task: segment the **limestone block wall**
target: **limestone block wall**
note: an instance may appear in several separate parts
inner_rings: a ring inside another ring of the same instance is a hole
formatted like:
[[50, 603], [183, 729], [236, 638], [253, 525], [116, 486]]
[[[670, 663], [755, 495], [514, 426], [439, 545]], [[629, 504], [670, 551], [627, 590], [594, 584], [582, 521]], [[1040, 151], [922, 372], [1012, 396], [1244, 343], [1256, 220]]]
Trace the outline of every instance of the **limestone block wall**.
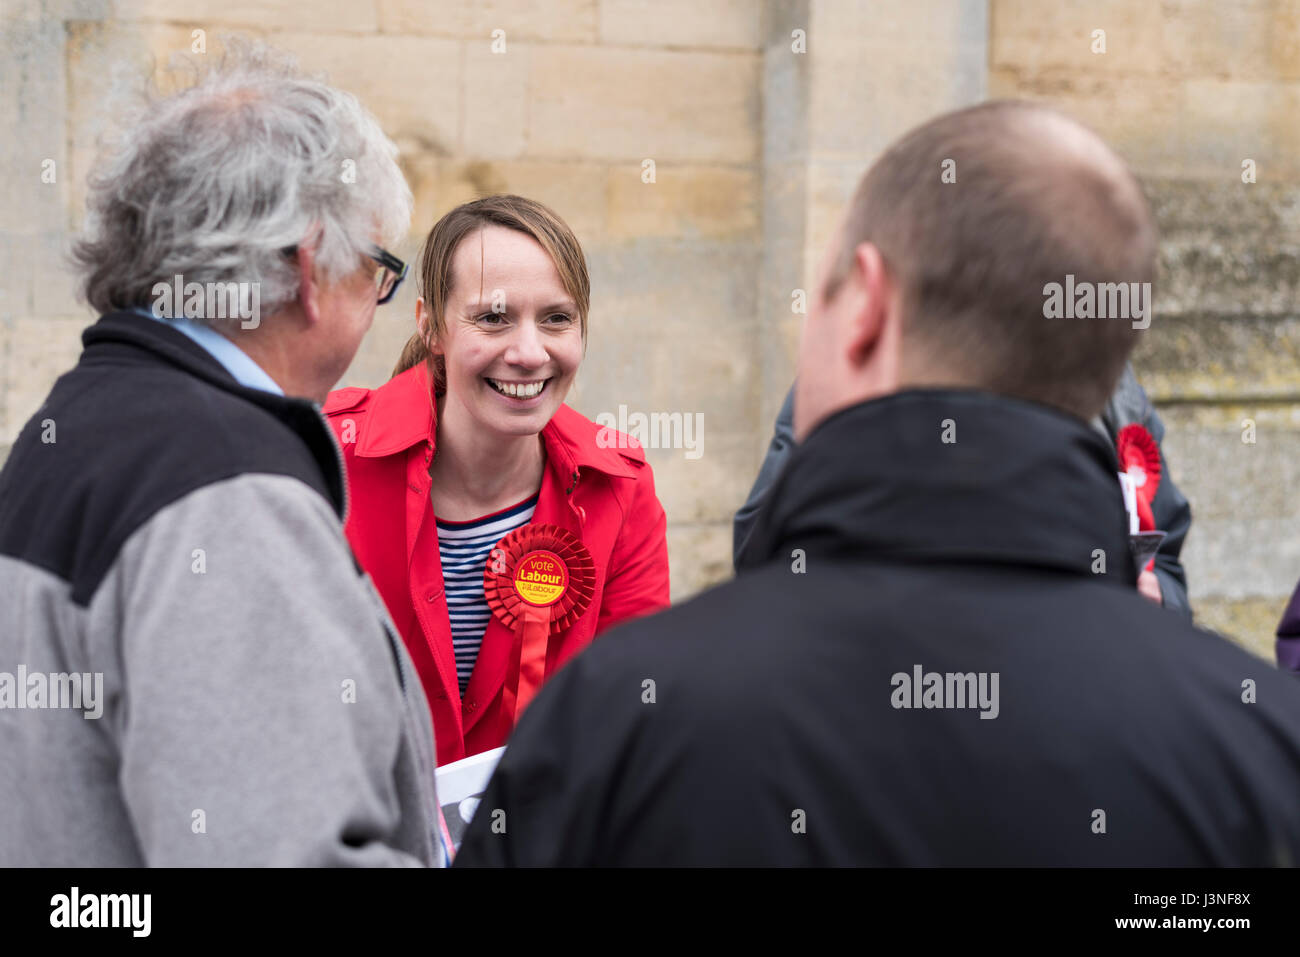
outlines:
[[[760, 286], [762, 389], [755, 447], [764, 450], [771, 436], [771, 424], [792, 381], [802, 316], [792, 309], [796, 288], [810, 294], [819, 262], [864, 171], [891, 141], [926, 118], [985, 99], [988, 9], [985, 0], [923, 0], [906, 3], [863, 3], [840, 0], [792, 0], [770, 4], [764, 53], [763, 256]], [[791, 51], [804, 32], [806, 54]]]
[[[1140, 174], [1162, 232], [1155, 317], [1135, 358], [1135, 368], [1167, 425], [1165, 449], [1171, 471], [1193, 505], [1194, 522], [1184, 552], [1193, 604], [1200, 623], [1226, 632], [1259, 653], [1271, 658], [1273, 632], [1300, 573], [1300, 456], [1300, 195], [1295, 186], [1300, 167], [1300, 3], [1245, 0], [1229, 4], [1183, 0], [1161, 2], [990, 0], [989, 95], [1024, 97], [1052, 103], [1087, 123], [1109, 140]], [[1096, 31], [1104, 31], [1104, 53], [1098, 49]]]

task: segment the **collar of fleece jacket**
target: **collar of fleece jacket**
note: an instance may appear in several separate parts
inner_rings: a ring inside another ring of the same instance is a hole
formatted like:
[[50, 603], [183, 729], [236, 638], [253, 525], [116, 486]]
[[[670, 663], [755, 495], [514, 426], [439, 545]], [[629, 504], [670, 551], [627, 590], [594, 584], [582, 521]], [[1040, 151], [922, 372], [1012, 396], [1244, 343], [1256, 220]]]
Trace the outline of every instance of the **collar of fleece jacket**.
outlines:
[[[752, 566], [805, 549], [806, 553], [841, 554], [894, 561], [1003, 563], [1047, 567], [1135, 586], [1137, 572], [1128, 544], [1126, 518], [1114, 452], [1089, 424], [1048, 407], [982, 392], [915, 389], [841, 409], [820, 424], [794, 452], [761, 509], [744, 565]], [[1097, 560], [1099, 548], [1105, 555], [1104, 572]]]
[[238, 396], [264, 409], [282, 422], [302, 439], [319, 465], [330, 501], [341, 520], [346, 516], [347, 503], [341, 456], [329, 427], [325, 423], [316, 404], [305, 398], [286, 397], [241, 385], [209, 354], [185, 335], [162, 324], [128, 311], [119, 311], [106, 315], [82, 333], [83, 344], [87, 350], [82, 361], [95, 361], [98, 356], [120, 350], [142, 350], [220, 389]]

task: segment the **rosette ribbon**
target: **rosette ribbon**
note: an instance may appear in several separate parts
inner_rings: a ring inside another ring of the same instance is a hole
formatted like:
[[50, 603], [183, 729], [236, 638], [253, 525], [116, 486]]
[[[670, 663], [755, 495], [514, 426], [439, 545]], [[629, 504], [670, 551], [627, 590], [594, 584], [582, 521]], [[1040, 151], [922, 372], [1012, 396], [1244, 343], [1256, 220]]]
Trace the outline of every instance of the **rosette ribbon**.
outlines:
[[[1139, 424], [1133, 423], [1121, 429], [1116, 439], [1117, 454], [1121, 468], [1132, 478], [1135, 489], [1140, 531], [1145, 532], [1156, 531], [1152, 506], [1161, 478], [1161, 465], [1158, 445], [1146, 428]], [[1148, 568], [1152, 567], [1154, 561], [1146, 563]]]
[[585, 545], [570, 531], [554, 524], [526, 524], [514, 530], [499, 541], [487, 560], [484, 581], [485, 597], [494, 615], [513, 631], [515, 640], [504, 689], [504, 717], [511, 729], [539, 689], [544, 678], [549, 637], [568, 629], [587, 610], [593, 597], [596, 577], [594, 562]]

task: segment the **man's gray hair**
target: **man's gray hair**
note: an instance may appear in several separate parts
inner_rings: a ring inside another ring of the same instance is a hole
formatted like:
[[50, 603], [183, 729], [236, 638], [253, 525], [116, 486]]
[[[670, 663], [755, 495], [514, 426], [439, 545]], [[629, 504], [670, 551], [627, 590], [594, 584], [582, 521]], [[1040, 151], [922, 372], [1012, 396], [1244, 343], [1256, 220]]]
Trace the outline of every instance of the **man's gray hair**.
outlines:
[[185, 282], [258, 282], [262, 311], [270, 314], [297, 298], [297, 263], [282, 250], [302, 243], [315, 244], [317, 262], [328, 282], [354, 273], [374, 237], [387, 246], [407, 235], [413, 197], [395, 161], [397, 149], [356, 97], [298, 73], [292, 60], [258, 43], [230, 44], [220, 64], [199, 73], [194, 85], [169, 97], [148, 93], [115, 137], [108, 141], [89, 179], [87, 228], [72, 249], [86, 301], [101, 313], [134, 306], [150, 309], [154, 284], [182, 276]]

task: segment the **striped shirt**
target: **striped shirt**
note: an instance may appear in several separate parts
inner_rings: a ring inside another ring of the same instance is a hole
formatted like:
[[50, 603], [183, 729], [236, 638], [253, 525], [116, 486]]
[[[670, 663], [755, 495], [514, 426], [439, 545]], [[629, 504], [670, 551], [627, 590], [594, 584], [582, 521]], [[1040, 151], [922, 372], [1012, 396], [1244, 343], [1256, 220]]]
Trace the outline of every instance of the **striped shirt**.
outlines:
[[485, 597], [484, 578], [487, 562], [494, 547], [507, 533], [530, 522], [538, 501], [536, 494], [519, 504], [481, 518], [463, 522], [436, 521], [446, 598], [460, 691], [464, 695], [480, 649], [484, 632], [492, 614]]

